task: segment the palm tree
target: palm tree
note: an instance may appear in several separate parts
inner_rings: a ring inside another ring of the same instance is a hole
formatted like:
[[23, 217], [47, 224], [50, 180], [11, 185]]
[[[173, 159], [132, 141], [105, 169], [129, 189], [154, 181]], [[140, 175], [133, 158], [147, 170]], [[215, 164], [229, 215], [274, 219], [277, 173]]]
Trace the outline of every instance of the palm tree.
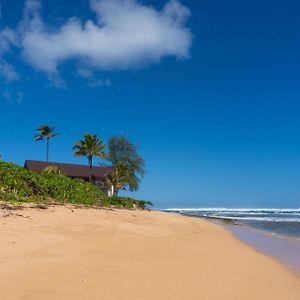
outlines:
[[37, 130], [36, 129], [37, 133], [34, 138], [36, 142], [37, 141], [46, 140], [46, 160], [48, 163], [49, 159], [49, 143], [50, 139], [58, 135], [60, 133], [55, 133], [55, 127], [51, 127], [48, 125], [41, 125]]
[[[121, 189], [126, 190], [126, 186], [128, 185], [128, 182], [131, 182], [133, 177], [135, 177], [130, 167], [123, 162], [119, 162], [119, 163], [113, 166], [113, 169], [111, 173], [107, 176], [106, 181], [111, 187], [111, 195], [116, 197]], [[138, 182], [140, 181], [137, 178]]]
[[92, 174], [93, 158], [96, 156], [102, 158], [106, 157], [107, 154], [103, 150], [107, 147], [95, 134], [85, 133], [84, 136], [83, 140], [81, 140], [77, 141], [73, 148], [74, 155], [77, 157], [82, 156], [86, 156], [88, 160], [88, 164], [90, 168], [90, 183], [92, 180]]

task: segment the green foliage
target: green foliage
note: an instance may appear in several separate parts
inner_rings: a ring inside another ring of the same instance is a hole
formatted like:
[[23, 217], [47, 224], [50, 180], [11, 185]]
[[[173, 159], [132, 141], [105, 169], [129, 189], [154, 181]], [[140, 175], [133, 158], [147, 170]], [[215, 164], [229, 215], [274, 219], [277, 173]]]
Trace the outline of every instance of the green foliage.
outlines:
[[58, 135], [58, 133], [55, 133], [55, 127], [51, 127], [48, 125], [41, 125], [40, 127], [36, 129], [37, 134], [34, 137], [35, 141], [39, 141], [46, 140], [46, 161], [49, 161], [49, 140]]
[[37, 133], [34, 138], [35, 138], [35, 141], [41, 141], [39, 140], [49, 139], [54, 137], [59, 134], [57, 133], [55, 133], [55, 127], [51, 127], [48, 125], [41, 125], [37, 130], [36, 129]]
[[113, 206], [127, 208], [135, 208], [144, 209], [148, 206], [152, 206], [153, 204], [149, 201], [145, 201], [137, 200], [126, 197], [119, 197], [113, 196], [115, 197], [108, 197], [104, 199], [102, 204], [104, 207], [108, 207]]
[[101, 158], [102, 158], [106, 157], [106, 153], [103, 151], [106, 147], [106, 145], [94, 134], [86, 133], [83, 140], [77, 141], [73, 148], [73, 151], [75, 156], [86, 156], [88, 160], [89, 166], [92, 167], [93, 163], [93, 157], [97, 156]]
[[72, 179], [61, 174], [57, 175], [53, 174], [36, 174], [16, 165], [9, 163], [0, 162], [0, 198], [6, 200], [12, 200], [21, 202], [48, 201], [52, 200], [76, 204], [96, 205], [100, 205], [102, 199], [106, 197], [104, 193], [94, 186], [86, 182]]
[[145, 162], [138, 152], [136, 146], [128, 141], [126, 137], [120, 136], [122, 137], [113, 137], [109, 140], [108, 145], [109, 151], [107, 159], [112, 163], [113, 170], [112, 174], [108, 177], [108, 182], [114, 186], [115, 195], [117, 195], [119, 190], [124, 189], [124, 190], [137, 191], [139, 187], [140, 182], [144, 175], [145, 171]]
[[69, 178], [62, 174], [38, 174], [25, 169], [12, 163], [7, 163], [0, 160], [0, 200], [3, 200], [15, 202], [39, 202], [56, 201], [64, 203], [105, 206], [113, 206], [131, 208], [145, 208], [145, 206], [150, 204], [149, 202], [134, 200], [129, 198], [107, 197], [104, 192], [103, 192], [92, 184], [79, 180]]
[[128, 183], [131, 179], [132, 173], [131, 169], [124, 163], [120, 162], [114, 166], [112, 172], [107, 176], [106, 180], [107, 184], [113, 186], [115, 195], [117, 194], [119, 190], [124, 189]]

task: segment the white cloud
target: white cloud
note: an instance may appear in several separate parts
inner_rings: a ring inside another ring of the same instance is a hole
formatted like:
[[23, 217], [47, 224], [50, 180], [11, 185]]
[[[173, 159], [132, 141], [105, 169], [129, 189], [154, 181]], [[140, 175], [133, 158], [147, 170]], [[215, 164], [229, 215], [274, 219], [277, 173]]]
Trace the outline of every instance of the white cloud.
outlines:
[[13, 66], [5, 61], [3, 57], [5, 54], [11, 51], [11, 46], [16, 46], [17, 44], [17, 38], [15, 33], [12, 29], [8, 28], [4, 28], [3, 30], [0, 30], [0, 76], [4, 77], [5, 81], [8, 83], [19, 79], [19, 77]]
[[152, 7], [144, 5], [135, 0], [90, 0], [90, 8], [96, 15], [96, 21], [88, 20], [84, 23], [75, 18], [69, 19], [61, 28], [54, 28], [44, 23], [40, 14], [41, 6], [39, 0], [27, 0], [24, 12], [24, 19], [19, 28], [20, 42], [24, 59], [36, 69], [43, 71], [52, 76], [57, 73], [59, 65], [69, 60], [78, 60], [88, 68], [96, 70], [122, 70], [139, 68], [152, 63], [156, 63], [166, 56], [172, 56], [180, 59], [188, 57], [192, 41], [191, 31], [184, 25], [191, 12], [177, 0], [171, 0], [159, 11]]
[[77, 74], [81, 77], [87, 80], [87, 82], [88, 86], [93, 87], [111, 87], [112, 85], [111, 80], [108, 78], [100, 79], [96, 77], [95, 76], [94, 72], [93, 72], [90, 70], [82, 67], [77, 70]]
[[6, 83], [7, 83], [18, 80], [19, 78], [19, 76], [13, 66], [8, 63], [2, 59], [0, 59], [0, 74], [3, 78], [4, 77]]
[[10, 51], [12, 45], [16, 45], [17, 38], [15, 32], [10, 28], [7, 27], [0, 31], [0, 54], [1, 56]]

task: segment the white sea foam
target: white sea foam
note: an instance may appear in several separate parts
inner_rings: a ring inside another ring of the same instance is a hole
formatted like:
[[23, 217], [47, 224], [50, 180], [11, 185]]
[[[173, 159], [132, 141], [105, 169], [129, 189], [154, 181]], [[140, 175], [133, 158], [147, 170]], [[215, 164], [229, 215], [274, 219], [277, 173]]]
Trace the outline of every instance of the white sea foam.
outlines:
[[300, 219], [298, 218], [286, 218], [268, 217], [239, 217], [231, 216], [229, 217], [225, 216], [221, 216], [203, 215], [204, 217], [220, 219], [238, 220], [243, 221], [254, 221], [273, 222], [295, 222], [300, 223]]
[[236, 208], [170, 208], [163, 211], [172, 211], [181, 213], [191, 215], [206, 217], [210, 218], [227, 219], [245, 221], [284, 222], [295, 222], [300, 223], [300, 208]]
[[300, 213], [300, 208], [169, 208], [167, 209], [163, 209], [163, 211], [210, 211], [216, 211], [220, 212], [222, 211], [227, 212], [225, 211], [232, 212], [264, 212], [262, 211], [271, 212], [277, 212], [275, 213], [282, 212], [296, 212]]

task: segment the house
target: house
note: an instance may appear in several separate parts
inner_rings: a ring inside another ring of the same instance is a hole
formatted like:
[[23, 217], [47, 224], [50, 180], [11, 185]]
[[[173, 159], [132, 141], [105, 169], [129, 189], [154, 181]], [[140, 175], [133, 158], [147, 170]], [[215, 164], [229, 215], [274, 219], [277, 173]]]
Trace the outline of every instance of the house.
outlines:
[[49, 166], [53, 167], [57, 167], [61, 172], [63, 174], [71, 178], [75, 179], [79, 179], [83, 180], [87, 182], [91, 179], [93, 184], [110, 195], [111, 193], [111, 187], [107, 185], [106, 181], [106, 177], [112, 172], [112, 168], [107, 166], [93, 166], [91, 169], [89, 166], [85, 165], [72, 164], [51, 162], [40, 161], [30, 160], [25, 160], [24, 168], [34, 172], [40, 173]]

